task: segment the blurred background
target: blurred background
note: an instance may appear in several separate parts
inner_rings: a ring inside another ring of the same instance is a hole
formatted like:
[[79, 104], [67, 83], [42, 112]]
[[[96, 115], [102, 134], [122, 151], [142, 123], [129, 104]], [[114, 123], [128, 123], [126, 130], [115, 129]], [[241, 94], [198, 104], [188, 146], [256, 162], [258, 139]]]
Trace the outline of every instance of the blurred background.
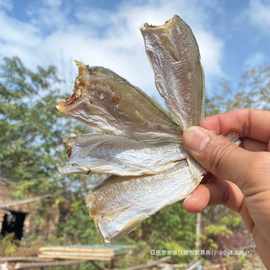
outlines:
[[[269, 109], [270, 99], [270, 72], [269, 53], [270, 1], [257, 0], [241, 1], [210, 0], [134, 1], [38, 0], [0, 0], [0, 184], [0, 204], [5, 211], [0, 210], [0, 256], [34, 256], [40, 246], [51, 244], [56, 245], [93, 244], [103, 242], [89, 216], [83, 197], [91, 190], [88, 176], [61, 176], [57, 168], [65, 163], [66, 157], [63, 138], [71, 133], [82, 131], [86, 128], [60, 114], [55, 109], [56, 101], [71, 93], [76, 72], [73, 60], [79, 60], [86, 64], [103, 66], [112, 69], [161, 103], [161, 99], [155, 89], [153, 73], [145, 53], [143, 41], [139, 29], [144, 23], [161, 24], [175, 14], [180, 15], [192, 28], [199, 44], [206, 80], [206, 111], [208, 115], [237, 108], [260, 108]], [[263, 269], [255, 253], [253, 244], [238, 215], [220, 206], [211, 207], [203, 212], [201, 216], [187, 213], [178, 202], [147, 220], [133, 232], [115, 242], [135, 246], [132, 254], [116, 259], [115, 266], [101, 263], [100, 269], [131, 267], [168, 256], [172, 269], [188, 269], [196, 262], [205, 269]], [[98, 266], [82, 264], [73, 269], [94, 269]], [[7, 221], [12, 218], [17, 220], [14, 229], [7, 227]], [[192, 250], [211, 250], [211, 254], [194, 254]], [[234, 250], [236, 255], [221, 254], [213, 251], [225, 251]]]

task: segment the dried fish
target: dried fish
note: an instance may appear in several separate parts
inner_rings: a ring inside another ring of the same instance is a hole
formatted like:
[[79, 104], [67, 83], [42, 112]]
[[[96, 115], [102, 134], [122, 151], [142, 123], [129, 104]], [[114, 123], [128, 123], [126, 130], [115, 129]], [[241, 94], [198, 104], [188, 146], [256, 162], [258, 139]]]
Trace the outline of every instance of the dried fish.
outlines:
[[186, 155], [179, 145], [175, 143], [154, 142], [140, 141], [120, 135], [119, 136], [103, 134], [99, 134], [95, 135], [85, 135], [76, 137], [73, 142], [68, 142], [72, 150], [70, 154], [69, 162], [64, 168], [60, 169], [62, 173], [66, 174], [73, 173], [88, 173], [89, 171], [97, 173], [103, 173], [126, 176], [127, 175], [132, 176], [156, 174], [174, 166], [175, 162], [186, 158]]
[[134, 177], [127, 176], [125, 177], [113, 176], [95, 191], [89, 194], [86, 200], [90, 209], [90, 214], [94, 219], [100, 231], [104, 237], [108, 241], [114, 237], [125, 232], [129, 232], [139, 223], [165, 206], [172, 204], [184, 198], [193, 190], [196, 184], [190, 172], [185, 159], [174, 164], [175, 166], [158, 174], [148, 176]]
[[178, 142], [179, 128], [170, 118], [164, 110], [163, 110], [140, 89], [132, 85], [124, 79], [112, 71], [102, 67], [89, 67], [77, 61], [77, 65], [79, 69], [79, 74], [75, 81], [74, 90], [74, 94], [65, 101], [60, 101], [57, 106], [58, 110], [79, 120], [87, 124], [98, 133], [116, 135], [114, 136], [122, 135], [132, 138], [141, 139], [145, 138], [150, 141], [169, 141]]
[[91, 173], [107, 175], [92, 192], [88, 195], [86, 199], [90, 212], [103, 236], [107, 240], [132, 229], [139, 223], [162, 208], [184, 198], [198, 185], [202, 178], [203, 171], [197, 163], [186, 153], [181, 144], [181, 136], [183, 129], [199, 123], [204, 110], [204, 83], [199, 51], [195, 38], [190, 28], [178, 16], [174, 17], [161, 26], [150, 26], [145, 24], [141, 31], [144, 38], [146, 51], [154, 70], [156, 86], [160, 94], [164, 98], [170, 112], [168, 113], [161, 108], [142, 91], [128, 82], [112, 71], [102, 67], [90, 67], [78, 62], [79, 74], [75, 82], [73, 95], [64, 101], [60, 101], [57, 106], [58, 110], [87, 124], [92, 129], [93, 133], [76, 136], [68, 141], [70, 158], [66, 166], [60, 170], [64, 173]]
[[171, 20], [168, 20], [163, 26], [154, 26], [146, 24], [140, 29], [144, 38], [146, 52], [149, 58], [153, 68], [155, 76], [155, 83], [158, 91], [164, 99], [172, 114], [175, 121], [184, 129], [190, 126], [198, 124], [204, 112], [203, 106], [204, 102], [204, 76], [202, 67], [200, 61], [200, 55], [198, 45], [190, 27], [178, 16], [174, 16]]

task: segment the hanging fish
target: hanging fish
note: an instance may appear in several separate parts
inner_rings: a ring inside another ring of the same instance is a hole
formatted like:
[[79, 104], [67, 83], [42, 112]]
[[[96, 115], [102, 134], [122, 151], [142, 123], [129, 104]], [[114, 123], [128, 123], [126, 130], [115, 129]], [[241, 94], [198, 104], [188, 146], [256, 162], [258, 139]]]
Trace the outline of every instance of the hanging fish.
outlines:
[[102, 176], [102, 179], [93, 191], [89, 193], [86, 199], [87, 204], [98, 228], [106, 241], [122, 233], [131, 231], [137, 224], [166, 206], [183, 199], [194, 190], [203, 177], [203, 170], [186, 152], [182, 146], [181, 137], [183, 130], [193, 125], [198, 125], [204, 113], [204, 78], [198, 45], [190, 27], [177, 15], [160, 26], [144, 25], [141, 30], [144, 39], [146, 52], [153, 67], [156, 87], [168, 107], [169, 113], [164, 110], [142, 91], [112, 71], [103, 67], [90, 67], [76, 61], [79, 73], [75, 81], [74, 92], [68, 99], [58, 102], [57, 109], [67, 115], [73, 117], [86, 124], [92, 129], [91, 133], [73, 137], [68, 141], [69, 151], [69, 160], [64, 168], [61, 168], [62, 173], [91, 173]]

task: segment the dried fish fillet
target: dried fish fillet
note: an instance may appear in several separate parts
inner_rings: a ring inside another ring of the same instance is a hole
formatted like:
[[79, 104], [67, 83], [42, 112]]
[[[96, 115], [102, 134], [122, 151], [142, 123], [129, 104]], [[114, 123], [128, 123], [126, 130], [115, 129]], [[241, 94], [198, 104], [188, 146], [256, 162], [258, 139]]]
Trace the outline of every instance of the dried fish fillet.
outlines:
[[165, 111], [164, 111], [141, 90], [131, 84], [111, 70], [101, 67], [89, 67], [79, 62], [76, 63], [79, 69], [79, 74], [75, 82], [74, 89], [74, 94], [65, 101], [60, 101], [57, 106], [58, 110], [83, 122], [95, 129], [97, 133], [127, 136], [133, 138], [140, 139], [138, 138], [159, 141], [164, 137], [164, 141], [178, 141], [179, 128], [170, 118]]
[[139, 223], [165, 206], [172, 204], [184, 198], [194, 189], [195, 183], [185, 160], [175, 163], [174, 167], [164, 171], [162, 173], [149, 176], [133, 177], [125, 177], [113, 176], [95, 191], [88, 195], [87, 200], [91, 215], [95, 220], [97, 225], [105, 240], [109, 240], [114, 237], [124, 232], [129, 232]]
[[190, 126], [198, 124], [204, 112], [203, 106], [204, 102], [204, 79], [203, 70], [200, 61], [200, 55], [198, 45], [190, 27], [178, 16], [174, 16], [171, 20], [168, 20], [163, 26], [153, 26], [146, 24], [140, 29], [144, 38], [146, 52], [152, 65], [154, 71], [156, 87], [168, 106], [178, 124], [184, 129]]
[[68, 143], [71, 149], [68, 165], [61, 169], [61, 172], [65, 174], [74, 173], [89, 173], [89, 171], [96, 173], [105, 173], [125, 176], [126, 175], [147, 175], [156, 174], [174, 166], [174, 162], [181, 160], [186, 159], [186, 154], [179, 146], [179, 144], [173, 143], [149, 142], [135, 140], [124, 136], [106, 135], [99, 134], [97, 135], [87, 135], [79, 136], [73, 139]]
[[153, 26], [145, 25], [142, 29], [146, 50], [153, 67], [157, 89], [165, 100], [170, 112], [168, 113], [162, 109], [138, 88], [132, 85], [112, 71], [102, 67], [89, 67], [77, 62], [79, 74], [75, 81], [74, 94], [66, 100], [59, 102], [57, 106], [58, 110], [87, 124], [92, 128], [93, 133], [77, 136], [69, 141], [70, 150], [70, 159], [67, 165], [61, 169], [63, 173], [93, 173], [109, 175], [88, 195], [86, 200], [91, 214], [104, 238], [108, 240], [125, 231], [130, 231], [135, 225], [164, 207], [184, 198], [198, 185], [202, 178], [203, 171], [194, 160], [190, 158], [181, 145], [181, 136], [183, 129], [198, 123], [203, 113], [203, 95], [204, 82], [198, 46], [191, 30], [177, 15], [161, 26]]

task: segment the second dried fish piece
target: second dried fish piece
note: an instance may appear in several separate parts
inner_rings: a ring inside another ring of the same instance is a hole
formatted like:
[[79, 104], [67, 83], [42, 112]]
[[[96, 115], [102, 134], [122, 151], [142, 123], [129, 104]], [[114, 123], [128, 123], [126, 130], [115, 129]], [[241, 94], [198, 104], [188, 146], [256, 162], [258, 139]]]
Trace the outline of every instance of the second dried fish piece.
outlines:
[[175, 161], [186, 159], [186, 154], [179, 146], [179, 144], [175, 143], [155, 141], [140, 141], [124, 136], [96, 134], [85, 135], [76, 137], [70, 140], [68, 143], [71, 150], [69, 161], [65, 167], [60, 169], [63, 174], [78, 173], [87, 173], [91, 172], [98, 173], [103, 173], [126, 176], [127, 175], [147, 175], [159, 173], [174, 166]]

